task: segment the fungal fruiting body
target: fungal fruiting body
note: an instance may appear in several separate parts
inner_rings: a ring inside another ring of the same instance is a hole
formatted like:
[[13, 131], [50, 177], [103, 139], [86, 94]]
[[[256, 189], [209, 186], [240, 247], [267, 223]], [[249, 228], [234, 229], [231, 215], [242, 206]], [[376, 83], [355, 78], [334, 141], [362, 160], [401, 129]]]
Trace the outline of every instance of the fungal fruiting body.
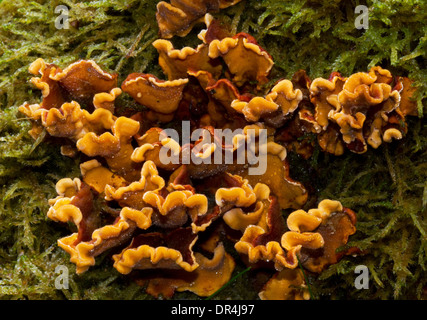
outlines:
[[[314, 135], [323, 151], [337, 155], [347, 152], [364, 153], [369, 147], [377, 148], [383, 143], [402, 138], [406, 132], [405, 116], [415, 114], [410, 99], [410, 81], [405, 78], [394, 78], [388, 70], [377, 67], [347, 77], [335, 72], [327, 79], [319, 78], [311, 80], [304, 71], [297, 72], [292, 79], [280, 79], [264, 92], [274, 60], [249, 34], [228, 35], [208, 14], [205, 19], [208, 28], [199, 34], [202, 43], [196, 48], [175, 49], [169, 40], [160, 39], [152, 43], [159, 53], [159, 63], [166, 81], [151, 74], [131, 73], [118, 88], [117, 75], [105, 71], [93, 61], [80, 60], [63, 69], [39, 59], [30, 66], [31, 82], [43, 93], [40, 104], [25, 103], [18, 109], [34, 123], [30, 133], [35, 139], [42, 130], [62, 144], [63, 155], [81, 158], [80, 177], [60, 179], [55, 187], [59, 196], [49, 201], [48, 217], [57, 222], [75, 224], [77, 232], [58, 240], [58, 245], [69, 253], [78, 273], [86, 272], [95, 265], [98, 256], [107, 252], [111, 255], [111, 266], [123, 274], [137, 273], [151, 295], [172, 297], [175, 291], [189, 290], [201, 296], [209, 296], [226, 283], [233, 273], [235, 262], [223, 243], [231, 241], [242, 261], [256, 270], [257, 266], [268, 267], [273, 275], [259, 295], [261, 299], [307, 299], [306, 284], [298, 268], [298, 260], [304, 269], [318, 274], [342, 257], [345, 251], [337, 255], [336, 250], [346, 245], [349, 237], [356, 232], [356, 214], [338, 201], [325, 199], [308, 212], [303, 209], [310, 195], [303, 184], [291, 178], [292, 169], [287, 160], [287, 153], [293, 151], [310, 158], [312, 145], [302, 143], [304, 134]], [[186, 34], [196, 20], [211, 9], [201, 4], [197, 14], [189, 17], [188, 4], [183, 2], [180, 8], [161, 2], [158, 6], [158, 17], [164, 37]], [[140, 110], [127, 110], [126, 115], [117, 113], [118, 96], [126, 93], [142, 106]], [[184, 25], [180, 30], [170, 29], [171, 23], [182, 16]], [[183, 125], [188, 125], [188, 134], [203, 133], [186, 142]], [[225, 142], [218, 129], [235, 133]], [[251, 155], [265, 157], [257, 163], [249, 161]], [[174, 137], [170, 133], [174, 127], [183, 130]], [[253, 172], [262, 164], [266, 165], [264, 172]], [[281, 210], [293, 210], [286, 217]], [[164, 162], [165, 157], [174, 161]]]

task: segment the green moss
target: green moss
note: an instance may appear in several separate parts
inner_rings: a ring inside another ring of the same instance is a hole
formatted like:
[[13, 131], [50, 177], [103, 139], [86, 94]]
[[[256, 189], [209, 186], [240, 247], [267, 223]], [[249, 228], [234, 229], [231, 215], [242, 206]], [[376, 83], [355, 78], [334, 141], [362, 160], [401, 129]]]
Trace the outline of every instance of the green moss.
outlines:
[[[215, 15], [231, 26], [233, 32], [245, 31], [253, 35], [276, 61], [271, 80], [291, 76], [297, 69], [305, 69], [311, 77], [328, 76], [331, 71], [341, 71], [345, 76], [357, 71], [364, 71], [376, 63], [398, 75], [409, 76], [418, 88], [416, 96], [420, 117], [409, 121], [409, 133], [404, 139], [360, 155], [348, 153], [340, 157], [319, 153], [307, 162], [290, 153], [291, 175], [315, 190], [307, 206], [315, 205], [321, 199], [332, 198], [355, 210], [358, 216], [357, 232], [348, 245], [360, 247], [364, 253], [356, 257], [348, 256], [329, 268], [318, 277], [307, 274], [314, 296], [321, 299], [425, 299], [426, 278], [427, 190], [427, 127], [422, 116], [426, 109], [427, 85], [426, 61], [427, 43], [427, 3], [422, 0], [403, 1], [307, 0], [298, 1], [245, 0]], [[22, 1], [2, 0], [0, 6], [0, 297], [4, 299], [15, 298], [46, 299], [150, 299], [138, 285], [115, 272], [108, 257], [101, 257], [94, 268], [81, 276], [76, 275], [67, 255], [55, 245], [57, 239], [68, 234], [69, 228], [46, 219], [47, 200], [55, 195], [54, 183], [62, 177], [78, 175], [78, 163], [60, 156], [58, 147], [47, 143], [42, 137], [35, 142], [27, 133], [32, 125], [17, 112], [17, 107], [26, 101], [33, 103], [40, 100], [40, 92], [29, 85], [28, 65], [38, 58], [63, 66], [80, 58], [92, 59], [110, 71], [118, 72], [121, 80], [132, 72], [150, 72], [162, 77], [155, 51], [151, 44], [156, 38], [155, 1], [142, 0], [72, 1]], [[255, 274], [250, 270], [214, 298], [257, 298], [256, 292], [245, 290]], [[366, 265], [370, 271], [370, 290], [357, 290], [354, 286], [354, 267], [359, 264]], [[69, 7], [71, 29], [55, 29], [55, 7], [61, 4]], [[57, 265], [66, 265], [70, 271], [69, 290], [57, 290], [54, 285]], [[369, 8], [369, 29], [356, 30], [354, 8], [361, 3]], [[197, 44], [197, 28], [187, 38], [173, 40], [177, 46]], [[128, 100], [120, 98], [121, 108], [136, 106]], [[238, 264], [235, 274], [246, 268]], [[181, 297], [198, 298], [191, 294], [185, 293]]]
[[[318, 278], [312, 286], [324, 294], [329, 293], [343, 297], [372, 298], [388, 299], [392, 298], [421, 299], [426, 281], [426, 233], [427, 229], [426, 208], [423, 204], [423, 194], [427, 177], [427, 164], [426, 141], [424, 137], [421, 149], [414, 148], [413, 131], [403, 141], [386, 146], [380, 150], [370, 151], [361, 157], [343, 156], [347, 174], [335, 181], [336, 173], [342, 170], [339, 160], [328, 166], [329, 173], [321, 172], [318, 179], [326, 179], [319, 193], [319, 199], [330, 197], [340, 199], [345, 206], [355, 209], [358, 217], [357, 232], [346, 247], [356, 246], [363, 251], [363, 255], [356, 258], [346, 257], [336, 265], [332, 266]], [[354, 290], [355, 268], [359, 263], [369, 267], [371, 278], [370, 290]], [[416, 134], [427, 135], [427, 125], [421, 125], [421, 120], [410, 121], [413, 130], [421, 130]], [[349, 295], [348, 290], [352, 288], [353, 292]], [[343, 287], [343, 282], [348, 284]]]

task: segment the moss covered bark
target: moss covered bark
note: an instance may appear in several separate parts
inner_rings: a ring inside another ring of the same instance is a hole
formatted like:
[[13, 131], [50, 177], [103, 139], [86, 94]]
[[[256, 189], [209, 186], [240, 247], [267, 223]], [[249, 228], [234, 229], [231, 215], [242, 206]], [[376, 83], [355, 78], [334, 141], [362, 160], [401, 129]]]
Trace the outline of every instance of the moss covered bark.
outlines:
[[[327, 77], [331, 71], [339, 71], [346, 75], [378, 64], [396, 74], [410, 77], [418, 88], [416, 96], [420, 117], [409, 120], [409, 133], [404, 139], [360, 155], [347, 153], [339, 158], [320, 153], [307, 162], [290, 153], [293, 177], [315, 189], [308, 206], [328, 197], [338, 200], [358, 213], [358, 230], [348, 245], [363, 249], [363, 255], [346, 257], [317, 277], [307, 275], [316, 298], [323, 299], [419, 299], [426, 297], [427, 236], [427, 125], [422, 115], [426, 112], [427, 82], [426, 62], [427, 44], [427, 3], [423, 0], [393, 1], [316, 0], [306, 1], [243, 0], [240, 4], [214, 15], [233, 27], [234, 32], [244, 31], [252, 34], [273, 57], [275, 64], [271, 81], [290, 76], [298, 69], [305, 69], [312, 78], [320, 76]], [[116, 272], [107, 260], [100, 259], [94, 269], [80, 276], [73, 275], [74, 266], [68, 262], [69, 257], [56, 246], [56, 239], [69, 233], [67, 226], [60, 227], [46, 218], [47, 200], [55, 195], [54, 184], [59, 178], [78, 175], [77, 163], [60, 155], [58, 146], [43, 143], [43, 135], [35, 142], [27, 133], [31, 124], [17, 112], [17, 107], [25, 101], [38, 102], [41, 94], [29, 85], [28, 65], [40, 56], [48, 62], [64, 66], [78, 59], [92, 59], [108, 70], [118, 72], [122, 81], [130, 72], [150, 72], [162, 77], [152, 43], [157, 37], [155, 14], [155, 1], [138, 0], [76, 1], [23, 1], [2, 0], [0, 6], [0, 298], [61, 299], [94, 299], [99, 298], [148, 299], [142, 288]], [[216, 298], [257, 298], [256, 292], [241, 290], [251, 278], [251, 270], [221, 292]], [[371, 273], [369, 290], [357, 290], [354, 286], [354, 267], [360, 264], [367, 265]], [[70, 268], [69, 290], [55, 289], [56, 266], [62, 264]], [[70, 29], [55, 29], [55, 7], [62, 4], [69, 8]], [[355, 7], [361, 4], [369, 7], [369, 29], [355, 29]], [[198, 44], [197, 29], [184, 39], [173, 39], [177, 46]], [[122, 96], [118, 102], [124, 107], [138, 107]]]

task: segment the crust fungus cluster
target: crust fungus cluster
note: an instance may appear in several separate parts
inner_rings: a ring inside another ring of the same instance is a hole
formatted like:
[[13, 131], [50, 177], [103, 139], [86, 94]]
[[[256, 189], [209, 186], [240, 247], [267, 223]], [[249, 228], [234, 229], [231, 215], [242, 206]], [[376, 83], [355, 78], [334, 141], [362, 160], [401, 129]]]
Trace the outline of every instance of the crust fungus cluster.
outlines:
[[[186, 35], [197, 20], [203, 19], [208, 27], [199, 34], [201, 44], [195, 48], [176, 49], [169, 40], [160, 39], [152, 43], [159, 53], [159, 64], [164, 73], [164, 81], [151, 74], [132, 73], [118, 86], [118, 75], [105, 71], [93, 61], [80, 60], [62, 69], [39, 58], [30, 66], [31, 82], [43, 93], [40, 104], [25, 103], [18, 109], [34, 122], [30, 134], [36, 138], [44, 129], [55, 143], [60, 143], [63, 155], [81, 158], [79, 177], [61, 179], [56, 185], [57, 197], [49, 201], [48, 217], [54, 221], [76, 225], [72, 234], [58, 240], [58, 245], [68, 253], [77, 273], [85, 272], [97, 263], [97, 257], [102, 254], [110, 255], [112, 267], [122, 274], [133, 274], [152, 296], [172, 297], [175, 291], [189, 290], [200, 296], [209, 296], [229, 281], [235, 267], [235, 258], [225, 250], [224, 242], [231, 241], [238, 256], [255, 270], [266, 267], [273, 275], [258, 295], [263, 299], [309, 299], [299, 264], [308, 272], [319, 273], [343, 255], [336, 252], [356, 230], [356, 214], [337, 201], [325, 199], [316, 208], [303, 211], [309, 195], [304, 186], [291, 178], [287, 158], [287, 148], [309, 158], [311, 150], [299, 137], [314, 132], [323, 151], [339, 155], [346, 150], [362, 154], [370, 146], [376, 149], [384, 142], [402, 138], [406, 131], [405, 116], [413, 112], [407, 78], [393, 78], [390, 72], [379, 67], [345, 77], [335, 72], [327, 79], [319, 78], [312, 80], [301, 70], [291, 79], [281, 79], [264, 93], [274, 63], [271, 56], [248, 34], [229, 35], [208, 13], [233, 4], [239, 1], [199, 1], [195, 4], [183, 1], [159, 2], [157, 17], [162, 38]], [[236, 162], [235, 153], [241, 143], [249, 139], [248, 129], [267, 130], [266, 156], [267, 168], [263, 174], [250, 174], [252, 164]], [[166, 129], [183, 121], [190, 122], [190, 133], [202, 128], [210, 134], [210, 140], [201, 139], [187, 143], [168, 137]], [[142, 109], [126, 115], [117, 114], [117, 97], [128, 93]], [[215, 129], [243, 129], [230, 143], [219, 141]], [[215, 151], [222, 157], [229, 153], [232, 159], [229, 163], [197, 162], [191, 159], [213, 159]], [[165, 164], [160, 157], [165, 145], [177, 161]], [[288, 216], [284, 216], [283, 209], [294, 209]], [[185, 154], [193, 154], [189, 162], [184, 162]]]

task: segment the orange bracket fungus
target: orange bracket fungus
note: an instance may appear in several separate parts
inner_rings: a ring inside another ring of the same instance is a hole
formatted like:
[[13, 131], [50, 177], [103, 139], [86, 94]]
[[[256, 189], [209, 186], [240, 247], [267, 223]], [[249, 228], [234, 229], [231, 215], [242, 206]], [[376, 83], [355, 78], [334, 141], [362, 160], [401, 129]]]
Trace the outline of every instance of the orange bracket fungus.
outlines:
[[[280, 81], [273, 87], [268, 95], [264, 97], [254, 97], [248, 102], [244, 101], [234, 100], [231, 103], [232, 108], [244, 115], [246, 120], [250, 122], [254, 122], [258, 121], [262, 118], [272, 126], [279, 126], [285, 119], [290, 117], [297, 108], [299, 103], [302, 99], [302, 92], [298, 89], [294, 90], [292, 82], [286, 79]], [[284, 117], [282, 121], [267, 121], [277, 115], [277, 112], [280, 117]]]
[[[227, 37], [221, 40], [215, 39], [209, 43], [209, 50], [208, 54], [210, 58], [222, 57], [224, 60], [231, 74], [233, 74], [233, 82], [239, 86], [243, 85], [246, 81], [257, 81], [260, 85], [267, 82], [269, 73], [274, 64], [274, 63], [270, 55], [262, 48], [258, 44], [254, 38], [248, 34], [244, 33], [240, 33], [232, 37]], [[244, 60], [240, 59], [245, 56]]]
[[[334, 72], [327, 78], [312, 79], [301, 69], [290, 79], [280, 79], [270, 88], [266, 88], [274, 63], [273, 58], [247, 33], [232, 35], [209, 14], [240, 1], [216, 1], [184, 1], [158, 2], [157, 17], [161, 38], [186, 35], [197, 22], [204, 20], [207, 28], [199, 33], [200, 45], [176, 49], [169, 40], [159, 39], [153, 42], [165, 80], [151, 74], [132, 73], [117, 87], [118, 75], [106, 72], [92, 60], [79, 60], [62, 69], [41, 59], [32, 63], [29, 70], [34, 76], [30, 81], [41, 93], [41, 103], [25, 103], [18, 108], [33, 124], [30, 134], [36, 139], [44, 129], [50, 142], [62, 144], [61, 152], [80, 161], [80, 176], [60, 179], [56, 185], [57, 197], [50, 199], [47, 215], [53, 221], [71, 225], [73, 233], [58, 240], [58, 245], [68, 253], [79, 274], [96, 267], [95, 259], [105, 252], [112, 267], [122, 274], [130, 274], [152, 295], [170, 298], [178, 291], [190, 291], [200, 296], [210, 296], [229, 281], [238, 258], [255, 272], [261, 267], [269, 273], [270, 278], [259, 293], [260, 299], [309, 299], [303, 271], [318, 274], [350, 252], [345, 250], [349, 239], [356, 231], [356, 214], [338, 201], [325, 199], [316, 208], [305, 211], [311, 192], [301, 183], [292, 178], [292, 169], [287, 158], [289, 152], [295, 152], [308, 159], [317, 143], [323, 151], [337, 155], [347, 152], [364, 153], [369, 147], [379, 148], [382, 143], [402, 139], [407, 130], [405, 116], [416, 115], [416, 104], [410, 99], [415, 92], [410, 79], [393, 75], [379, 66], [347, 76]], [[131, 96], [141, 107], [138, 111], [125, 107], [117, 97], [122, 94]]]
[[157, 112], [165, 114], [170, 114], [176, 110], [182, 97], [182, 92], [189, 79], [180, 79], [169, 81], [163, 81], [152, 75], [134, 73], [129, 75], [122, 85], [122, 90], [130, 95], [139, 103]]
[[182, 37], [188, 34], [196, 23], [203, 19], [206, 13], [211, 12], [215, 12], [233, 5], [234, 5], [242, 0], [216, 0], [188, 1], [181, 1], [173, 0], [169, 3], [161, 0], [157, 5], [157, 11], [156, 15], [160, 36], [162, 38], [172, 38], [175, 34]]
[[[331, 143], [335, 145], [343, 144], [347, 149], [357, 153], [365, 153], [369, 144], [372, 148], [377, 148], [384, 142], [389, 142], [394, 139], [401, 139], [406, 131], [404, 123], [405, 114], [399, 109], [401, 98], [399, 90], [393, 89], [392, 84], [393, 78], [390, 72], [380, 67], [372, 67], [369, 71], [356, 73], [346, 78], [337, 73], [332, 73], [329, 80], [320, 78], [313, 80], [310, 86], [311, 99], [315, 107], [315, 118], [320, 127], [319, 138], [319, 144], [328, 151], [338, 155], [343, 153], [343, 147], [330, 147]], [[330, 123], [334, 126], [329, 128]]]
[[168, 269], [182, 269], [189, 272], [193, 271], [199, 266], [195, 258], [192, 248], [197, 240], [197, 235], [193, 233], [190, 228], [178, 228], [168, 233], [164, 233], [152, 232], [135, 236], [129, 246], [124, 249], [119, 253], [113, 256], [114, 262], [114, 267], [121, 273], [126, 274], [130, 273], [133, 269], [151, 269], [155, 268]]
[[259, 291], [259, 297], [263, 300], [306, 300], [310, 299], [310, 295], [301, 270], [297, 269], [284, 269], [277, 273], [268, 281], [264, 287], [260, 293]]
[[209, 72], [216, 77], [220, 76], [222, 69], [222, 67], [219, 61], [208, 56], [209, 47], [204, 44], [200, 44], [197, 48], [185, 47], [181, 49], [175, 49], [170, 41], [162, 39], [158, 39], [152, 43], [158, 52], [159, 56], [159, 64], [165, 74], [170, 81], [186, 77], [188, 71], [192, 70], [195, 71], [203, 70]]

